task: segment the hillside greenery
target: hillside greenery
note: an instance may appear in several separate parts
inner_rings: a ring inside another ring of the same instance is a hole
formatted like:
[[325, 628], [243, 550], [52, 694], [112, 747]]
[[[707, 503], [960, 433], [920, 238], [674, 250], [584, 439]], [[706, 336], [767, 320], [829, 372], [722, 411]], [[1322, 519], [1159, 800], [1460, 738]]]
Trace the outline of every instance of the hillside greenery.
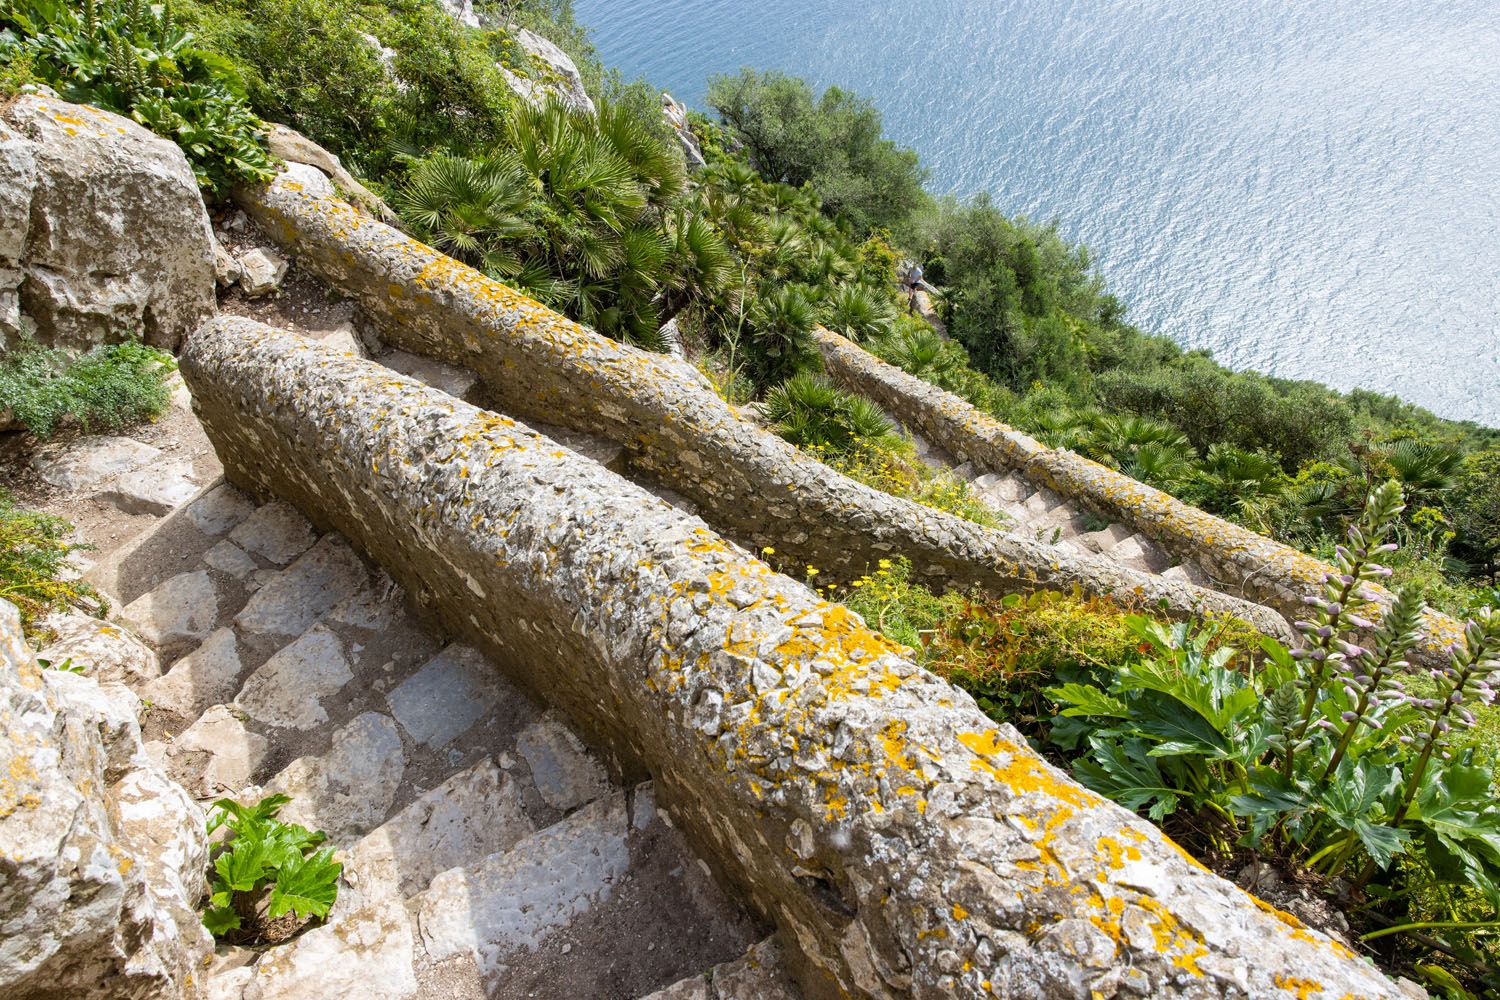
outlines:
[[[778, 73], [746, 70], [710, 82], [712, 116], [693, 115], [709, 166], [690, 175], [660, 115], [659, 92], [603, 68], [565, 0], [481, 1], [482, 29], [460, 27], [431, 0], [85, 0], [0, 0], [0, 100], [35, 83], [121, 113], [181, 143], [211, 199], [272, 169], [260, 136], [265, 120], [288, 124], [335, 152], [393, 204], [411, 233], [612, 337], [659, 351], [674, 333], [730, 403], [755, 406], [784, 438], [864, 483], [988, 524], [997, 520], [957, 479], [932, 472], [877, 407], [826, 382], [810, 335], [820, 323], [1050, 444], [1074, 450], [1232, 520], [1366, 574], [1377, 541], [1394, 544], [1389, 581], [1404, 595], [1376, 647], [1323, 648], [1347, 632], [1347, 601], [1330, 600], [1299, 654], [1263, 644], [1239, 622], [1169, 628], [1141, 609], [1072, 593], [998, 599], [923, 591], [896, 560], [852, 581], [811, 581], [902, 641], [1086, 782], [1161, 821], [1209, 860], [1253, 855], [1356, 891], [1352, 917], [1392, 961], [1459, 997], [1495, 964], [1493, 902], [1500, 845], [1489, 795], [1499, 730], [1479, 663], [1459, 661], [1399, 696], [1388, 683], [1416, 597], [1475, 620], [1473, 645], [1486, 649], [1497, 626], [1477, 609], [1495, 603], [1500, 561], [1500, 431], [1442, 418], [1390, 397], [1233, 370], [1132, 325], [1089, 254], [1049, 224], [1008, 215], [984, 195], [962, 200], [928, 193], [919, 157], [885, 137], [879, 112], [866, 98]], [[537, 29], [576, 60], [599, 107], [596, 115], [515, 99], [501, 73], [542, 74], [515, 41], [518, 27]], [[71, 597], [38, 584], [58, 577], [59, 526], [0, 503], [0, 520], [29, 540], [5, 579], [36, 617]], [[67, 365], [26, 352], [9, 362], [18, 417], [50, 428], [68, 411], [45, 392]], [[897, 287], [903, 260], [922, 261], [952, 339], [911, 316]], [[1186, 707], [1204, 720], [1193, 742], [1162, 752], [1152, 722]], [[1417, 937], [1377, 935], [1407, 925], [1443, 945], [1441, 961]], [[1324, 676], [1331, 650], [1365, 669]], [[1374, 496], [1359, 538], [1346, 534]], [[1434, 809], [1456, 820], [1436, 831]]]

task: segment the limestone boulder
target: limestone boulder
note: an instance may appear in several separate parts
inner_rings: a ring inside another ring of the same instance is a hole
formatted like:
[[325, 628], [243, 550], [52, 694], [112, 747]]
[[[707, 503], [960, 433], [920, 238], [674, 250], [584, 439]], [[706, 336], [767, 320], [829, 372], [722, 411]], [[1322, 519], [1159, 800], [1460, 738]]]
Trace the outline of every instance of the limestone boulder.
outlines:
[[662, 97], [664, 119], [673, 131], [690, 169], [697, 169], [707, 165], [699, 140], [691, 128], [687, 118], [687, 108], [675, 100], [670, 93], [663, 92]]
[[37, 654], [40, 659], [58, 667], [68, 663], [101, 683], [141, 684], [157, 678], [161, 673], [160, 661], [153, 649], [132, 633], [119, 625], [77, 613], [51, 615], [43, 625], [57, 636], [49, 645]]
[[[301, 134], [283, 125], [271, 123], [266, 134], [269, 152], [290, 164], [301, 164], [316, 168], [334, 185], [348, 195], [355, 204], [371, 214], [387, 222], [394, 222], [397, 217], [379, 196], [370, 191], [345, 168], [337, 156]], [[388, 58], [393, 66], [395, 51], [385, 47], [371, 35], [365, 37], [372, 40], [384, 63]]]
[[18, 611], [0, 601], [0, 716], [6, 719], [0, 743], [0, 853], [0, 994], [12, 1000], [66, 997], [82, 1000], [181, 1000], [198, 996], [195, 976], [213, 946], [194, 909], [204, 890], [207, 850], [203, 814], [181, 788], [170, 782], [145, 752], [135, 719], [136, 701], [126, 689], [71, 672], [41, 669], [21, 636]]
[[591, 115], [597, 111], [588, 93], [581, 74], [572, 60], [562, 49], [547, 39], [525, 28], [515, 30], [514, 38], [530, 58], [533, 67], [525, 77], [503, 66], [500, 71], [514, 92], [529, 103], [540, 104], [555, 97], [575, 109]]
[[78, 349], [142, 334], [148, 343], [174, 350], [186, 334], [215, 312], [215, 258], [211, 227], [193, 172], [179, 146], [118, 115], [45, 96], [23, 96], [5, 109], [0, 134], [0, 258], [0, 331], [8, 342], [26, 325], [42, 343]]

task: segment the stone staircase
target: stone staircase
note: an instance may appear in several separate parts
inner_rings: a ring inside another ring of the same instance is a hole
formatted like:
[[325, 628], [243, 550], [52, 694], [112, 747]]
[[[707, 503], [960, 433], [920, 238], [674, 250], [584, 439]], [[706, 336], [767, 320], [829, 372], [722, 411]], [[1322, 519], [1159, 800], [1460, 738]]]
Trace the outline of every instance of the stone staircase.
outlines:
[[[294, 509], [279, 500], [260, 506], [228, 484], [219, 484], [178, 510], [93, 574], [119, 585], [120, 618], [156, 650], [167, 671], [135, 686], [146, 705], [147, 746], [174, 778], [205, 804], [225, 794], [249, 802], [276, 791], [293, 797], [281, 816], [327, 832], [346, 866], [338, 902], [327, 923], [269, 951], [222, 947], [208, 981], [215, 998], [586, 996], [632, 998], [741, 953], [756, 937], [753, 925], [723, 898], [655, 804], [650, 783], [629, 788], [614, 781], [558, 717], [530, 701], [473, 649], [441, 640], [411, 618], [405, 596], [380, 569], [367, 566], [339, 535], [320, 533]], [[161, 564], [164, 550], [186, 563], [143, 575], [133, 568]]]
[[919, 459], [934, 469], [947, 470], [970, 484], [980, 501], [1004, 518], [1007, 527], [1072, 555], [1088, 553], [1101, 555], [1128, 568], [1161, 576], [1165, 579], [1208, 588], [1215, 587], [1212, 577], [1192, 561], [1178, 562], [1147, 536], [1122, 524], [1107, 522], [1044, 486], [1039, 488], [1015, 471], [985, 472], [970, 462], [960, 462], [910, 429]]
[[[337, 533], [324, 533], [280, 499], [262, 504], [221, 480], [127, 523], [140, 532], [84, 571], [117, 604], [114, 618], [141, 639], [129, 664], [109, 668], [141, 697], [147, 751], [205, 807], [223, 795], [250, 802], [277, 791], [292, 796], [281, 817], [327, 832], [345, 867], [337, 903], [327, 922], [269, 950], [221, 946], [206, 976], [207, 995], [217, 1000], [325, 997], [412, 998], [619, 998], [730, 995], [674, 991], [730, 966], [778, 986], [744, 996], [792, 997], [767, 942], [746, 953], [764, 931], [724, 895], [654, 800], [652, 785], [619, 783], [556, 714], [531, 701], [474, 649], [444, 639], [416, 620], [413, 601], [378, 567], [367, 564]], [[397, 352], [382, 352], [382, 363], [460, 396], [474, 389], [469, 373]], [[323, 316], [303, 316], [302, 333], [365, 353], [345, 322], [319, 329]], [[63, 636], [82, 664], [98, 624], [71, 616]], [[563, 442], [587, 457], [609, 464], [619, 450], [576, 434]], [[68, 446], [86, 451], [95, 446], [86, 437]]]

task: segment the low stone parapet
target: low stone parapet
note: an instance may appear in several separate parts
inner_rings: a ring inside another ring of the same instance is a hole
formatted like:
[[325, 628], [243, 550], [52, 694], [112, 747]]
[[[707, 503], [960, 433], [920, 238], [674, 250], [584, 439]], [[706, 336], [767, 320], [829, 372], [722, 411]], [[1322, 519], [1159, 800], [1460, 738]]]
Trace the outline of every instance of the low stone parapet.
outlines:
[[226, 317], [193, 335], [181, 361], [199, 413], [233, 483], [263, 495], [278, 494], [360, 546], [452, 631], [484, 650], [520, 684], [556, 705], [628, 770], [650, 772], [671, 815], [726, 878], [778, 925], [808, 996], [880, 998], [1089, 997], [1399, 997], [1397, 989], [1364, 960], [1200, 867], [1151, 825], [1075, 783], [1031, 752], [1018, 732], [988, 720], [968, 696], [915, 665], [903, 648], [642, 489], [509, 418], [486, 412], [365, 361], [332, 353], [296, 336]]
[[[815, 335], [830, 375], [842, 384], [869, 397], [952, 455], [995, 471], [1012, 470], [1109, 520], [1122, 523], [1146, 535], [1174, 557], [1203, 566], [1221, 589], [1295, 617], [1305, 617], [1305, 597], [1321, 593], [1325, 575], [1336, 571], [1327, 563], [1183, 502], [1170, 495], [1070, 451], [1052, 448], [997, 420], [957, 396], [885, 362], [837, 334], [820, 328]], [[1463, 643], [1462, 627], [1450, 617], [1430, 610], [1425, 616], [1421, 651], [1429, 658], [1440, 658], [1453, 643]], [[1391, 595], [1376, 587], [1384, 604]]]
[[318, 196], [285, 176], [266, 187], [236, 195], [263, 228], [303, 265], [355, 300], [390, 345], [474, 371], [508, 413], [608, 438], [627, 449], [632, 464], [692, 501], [715, 528], [750, 548], [772, 547], [788, 565], [812, 565], [835, 578], [852, 579], [889, 555], [909, 557], [915, 578], [937, 587], [982, 587], [1000, 593], [1073, 588], [1158, 605], [1181, 617], [1212, 610], [1238, 616], [1273, 634], [1287, 631], [1279, 616], [1245, 601], [1128, 568], [1091, 555], [1066, 555], [1032, 538], [988, 528], [856, 483], [737, 414], [687, 361], [613, 342], [334, 198]]

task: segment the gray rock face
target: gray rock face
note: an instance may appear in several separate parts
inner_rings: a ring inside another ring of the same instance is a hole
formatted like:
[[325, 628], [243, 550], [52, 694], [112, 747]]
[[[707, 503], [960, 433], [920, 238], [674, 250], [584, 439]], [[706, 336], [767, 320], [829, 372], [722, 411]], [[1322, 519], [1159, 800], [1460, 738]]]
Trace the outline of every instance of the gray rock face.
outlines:
[[[241, 320], [219, 320], [190, 339], [181, 364], [230, 479], [259, 495], [280, 494], [361, 545], [448, 627], [530, 690], [541, 693], [627, 769], [650, 773], [675, 823], [799, 950], [794, 968], [832, 995], [977, 999], [1015, 995], [1055, 1000], [1094, 993], [1174, 998], [1229, 996], [1290, 998], [1297, 980], [1322, 982], [1325, 994], [1394, 999], [1397, 987], [1326, 937], [1256, 904], [1238, 888], [1193, 863], [1155, 827], [1082, 787], [1027, 748], [1011, 726], [996, 726], [971, 698], [913, 663], [909, 651], [873, 633], [845, 607], [830, 604], [638, 487], [523, 426], [365, 363]], [[627, 822], [615, 795], [596, 800], [550, 830], [574, 832], [538, 851], [526, 846], [546, 831], [480, 863], [442, 874], [414, 901], [422, 945], [433, 956], [469, 954], [496, 971], [518, 941], [540, 940], [567, 910], [608, 890]], [[303, 771], [323, 787], [283, 788], [302, 802], [339, 801], [340, 789], [359, 787], [367, 803], [383, 785], [375, 759], [387, 760], [399, 776], [400, 742], [392, 721]], [[298, 819], [331, 830], [359, 827], [337, 811]], [[346, 400], [358, 398], [378, 419], [350, 420]]]
[[184, 335], [216, 311], [213, 241], [209, 221], [190, 166], [179, 148], [124, 117], [49, 97], [23, 96], [2, 113], [9, 128], [0, 133], [0, 234], [0, 334], [16, 325], [15, 306], [35, 323], [37, 338], [44, 343], [78, 349], [142, 333], [148, 343], [174, 350]]
[[21, 637], [18, 612], [9, 603], [0, 604], [0, 775], [0, 900], [0, 995], [18, 1000], [66, 997], [82, 1000], [184, 1000], [197, 995], [193, 980], [212, 945], [194, 910], [204, 886], [207, 852], [203, 812], [160, 772], [145, 753], [135, 719], [135, 699], [121, 686], [100, 687], [93, 679], [71, 673], [40, 670]]
[[692, 131], [687, 118], [687, 108], [678, 102], [668, 93], [664, 92], [662, 96], [663, 116], [676, 137], [688, 166], [694, 170], [707, 165], [698, 138]]
[[591, 115], [597, 110], [588, 94], [581, 75], [571, 58], [551, 41], [525, 28], [517, 28], [513, 36], [538, 68], [527, 78], [501, 66], [501, 73], [518, 96], [533, 104], [541, 104], [554, 96], [575, 109]]

